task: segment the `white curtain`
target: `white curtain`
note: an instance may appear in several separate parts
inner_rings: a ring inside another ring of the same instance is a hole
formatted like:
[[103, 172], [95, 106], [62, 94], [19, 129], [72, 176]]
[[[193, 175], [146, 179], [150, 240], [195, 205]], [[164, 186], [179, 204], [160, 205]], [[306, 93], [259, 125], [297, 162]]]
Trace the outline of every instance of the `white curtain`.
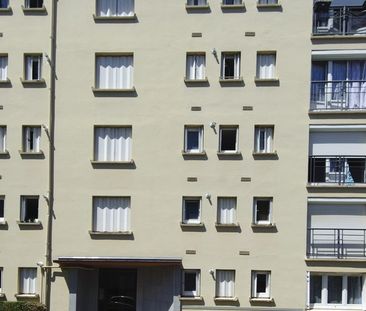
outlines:
[[205, 56], [203, 55], [187, 55], [187, 63], [186, 78], [190, 80], [200, 80], [205, 79]]
[[35, 56], [27, 56], [26, 59], [26, 80], [37, 80], [41, 79], [41, 63], [42, 57], [41, 55], [37, 55]]
[[273, 54], [258, 54], [257, 74], [257, 78], [262, 79], [272, 79], [276, 77], [275, 70], [276, 56]]
[[207, 0], [188, 0], [187, 3], [188, 5], [192, 5], [192, 6], [194, 5], [198, 6], [202, 6], [207, 4]]
[[133, 16], [134, 14], [134, 0], [98, 0], [98, 8], [97, 15], [100, 16]]
[[8, 57], [6, 56], [0, 56], [0, 80], [5, 81], [3, 80], [7, 80], [8, 76], [7, 74], [8, 66]]
[[110, 128], [96, 128], [95, 133], [95, 161], [130, 161], [131, 159], [132, 133], [132, 129], [129, 127], [114, 127]]
[[20, 287], [19, 289], [21, 294], [35, 294], [36, 292], [36, 287], [37, 269], [35, 268], [21, 268], [20, 271]]
[[41, 128], [39, 127], [25, 127], [24, 130], [24, 140], [25, 138], [24, 145], [24, 151], [27, 152], [40, 152], [40, 144]]
[[94, 226], [93, 230], [99, 232], [124, 232], [130, 230], [130, 198], [118, 198], [114, 197], [108, 198], [94, 198]]
[[258, 152], [267, 153], [272, 151], [272, 143], [273, 129], [271, 128], [257, 128], [256, 131], [256, 152]]
[[366, 61], [351, 61], [348, 66], [349, 66], [349, 70], [348, 79], [351, 80], [347, 86], [346, 90], [348, 97], [348, 104], [349, 108], [366, 108]]
[[278, 0], [259, 0], [258, 3], [261, 4], [277, 4], [278, 2]]
[[104, 89], [131, 89], [133, 86], [133, 55], [129, 56], [103, 56], [97, 57], [97, 88]]
[[225, 270], [217, 270], [216, 273], [216, 297], [234, 297], [235, 293], [234, 291], [235, 287], [235, 271]]
[[218, 198], [218, 223], [221, 224], [234, 224], [236, 221], [236, 198]]
[[6, 150], [6, 127], [0, 127], [0, 152], [5, 152]]

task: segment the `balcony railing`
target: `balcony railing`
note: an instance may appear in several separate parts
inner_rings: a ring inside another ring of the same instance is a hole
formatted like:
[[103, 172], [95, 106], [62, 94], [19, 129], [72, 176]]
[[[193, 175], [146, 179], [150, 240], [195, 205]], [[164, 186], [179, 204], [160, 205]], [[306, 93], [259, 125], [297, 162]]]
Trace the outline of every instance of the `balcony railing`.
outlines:
[[352, 9], [345, 7], [347, 8], [335, 9], [322, 9], [314, 12], [313, 23], [313, 35], [319, 36], [340, 35], [366, 35], [366, 13], [364, 9], [361, 10], [357, 9]]
[[352, 258], [366, 257], [366, 229], [350, 229], [328, 228], [312, 228], [308, 229], [307, 238], [307, 257], [316, 258], [324, 258], [328, 257], [337, 258]]
[[348, 81], [313, 81], [311, 84], [311, 98], [310, 109], [311, 111], [318, 110], [366, 110], [366, 80], [350, 80]]
[[325, 156], [309, 156], [309, 162], [308, 183], [322, 183], [343, 184], [366, 183], [366, 174], [365, 170], [366, 156]]

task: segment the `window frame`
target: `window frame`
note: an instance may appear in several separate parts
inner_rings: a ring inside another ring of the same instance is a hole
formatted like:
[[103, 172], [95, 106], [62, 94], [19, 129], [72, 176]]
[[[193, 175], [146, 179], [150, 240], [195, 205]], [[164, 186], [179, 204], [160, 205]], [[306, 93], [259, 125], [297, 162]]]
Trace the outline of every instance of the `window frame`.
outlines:
[[[25, 53], [24, 56], [24, 63], [23, 76], [24, 76], [23, 80], [27, 82], [36, 82], [43, 81], [42, 72], [43, 74], [43, 53]], [[38, 58], [38, 64], [37, 68], [38, 74], [38, 79], [33, 79], [33, 68], [33, 64], [34, 58]], [[32, 59], [32, 69], [31, 73], [28, 72], [28, 59]], [[28, 76], [31, 75], [32, 77], [31, 79], [28, 79]]]
[[[92, 217], [91, 226], [92, 230], [91, 231], [92, 233], [107, 234], [114, 234], [118, 233], [123, 234], [130, 234], [131, 232], [132, 220], [131, 222], [132, 214], [132, 203], [131, 196], [122, 196], [94, 195], [96, 196], [92, 196]], [[96, 201], [98, 199], [114, 199], [128, 199], [127, 220], [127, 230], [118, 231], [114, 230], [110, 231], [105, 231], [97, 230], [97, 226]]]
[[[254, 299], [264, 299], [268, 300], [271, 299], [271, 271], [265, 270], [252, 270], [252, 281], [251, 288], [252, 286], [251, 294], [251, 298]], [[265, 275], [266, 277], [266, 289], [265, 293], [258, 293], [257, 284], [257, 279], [258, 275]]]
[[[109, 92], [124, 91], [126, 92], [131, 91], [135, 91], [134, 83], [135, 69], [135, 57], [133, 52], [105, 52], [107, 53], [101, 52], [97, 52], [99, 53], [95, 53], [95, 57], [94, 66], [95, 70], [94, 81], [94, 86], [93, 90], [98, 91], [111, 91]], [[129, 87], [126, 87], [118, 88], [107, 86], [109, 87], [100, 87], [101, 84], [100, 79], [100, 73], [98, 70], [98, 58], [102, 58], [100, 57], [131, 57], [132, 59], [131, 65], [132, 69], [130, 73], [130, 83]]]
[[[243, 5], [243, 0], [222, 0], [222, 5], [225, 6], [234, 6]], [[233, 1], [233, 3], [226, 3], [229, 1]], [[234, 3], [237, 2], [239, 3]]]
[[7, 153], [7, 126], [5, 125], [0, 125], [0, 132], [2, 135], [2, 136], [0, 135], [0, 139], [2, 142], [1, 144], [0, 142], [0, 146], [2, 145], [3, 146], [2, 150], [0, 147], [0, 155], [1, 154]]
[[[235, 299], [236, 295], [235, 292], [236, 274], [236, 270], [234, 269], [216, 269], [215, 278], [215, 299]], [[233, 280], [232, 278], [233, 286], [233, 291], [232, 296], [219, 296], [218, 289], [218, 274], [221, 272], [232, 272], [233, 274]]]
[[104, 19], [135, 19], [136, 15], [136, 9], [135, 11], [136, 5], [135, 0], [133, 0], [133, 7], [132, 14], [130, 15], [101, 15], [100, 12], [102, 10], [98, 9], [100, 8], [100, 1], [104, 1], [102, 0], [96, 0], [95, 3], [95, 16], [98, 20], [99, 18]]
[[[1, 58], [5, 59], [6, 66], [4, 72], [5, 70], [5, 79], [0, 79], [0, 83], [4, 83], [9, 82], [9, 78], [8, 74], [9, 68], [9, 58], [7, 53], [0, 53], [0, 60]], [[6, 10], [9, 8], [0, 8], [0, 10]]]
[[[253, 224], [258, 225], [269, 225], [273, 224], [273, 197], [254, 197], [253, 200]], [[258, 220], [257, 214], [258, 210], [258, 201], [267, 201], [269, 202], [269, 206], [268, 221]]]
[[[97, 163], [132, 163], [133, 161], [132, 157], [133, 137], [133, 130], [132, 125], [94, 125], [93, 136], [93, 158], [92, 162]], [[98, 159], [97, 152], [97, 130], [100, 129], [130, 129], [129, 146], [128, 145], [129, 150], [129, 154], [127, 159], [122, 161], [118, 160], [104, 160]]]
[[[217, 199], [217, 218], [216, 223], [219, 225], [237, 225], [237, 216], [238, 198], [235, 196], [218, 196]], [[221, 217], [221, 211], [222, 209], [220, 203], [221, 201], [226, 199], [232, 199], [235, 201], [234, 212], [234, 218], [233, 222], [226, 222], [224, 223], [220, 221]]]
[[0, 294], [3, 294], [4, 292], [4, 286], [3, 282], [4, 278], [3, 276], [4, 272], [3, 273], [4, 269], [3, 267], [0, 267]]
[[[42, 127], [39, 125], [23, 125], [22, 128], [22, 152], [25, 153], [33, 153], [37, 154], [38, 153], [42, 153], [41, 147]], [[28, 134], [27, 135], [28, 129], [34, 129], [32, 130], [37, 129], [39, 130], [39, 137], [33, 137], [33, 139], [32, 143], [33, 147], [32, 150], [29, 145], [28, 147], [28, 142], [27, 138]]]
[[[257, 55], [256, 74], [256, 80], [278, 80], [277, 75], [277, 51], [257, 51]], [[272, 56], [274, 61], [271, 65], [273, 68], [272, 76], [270, 77], [263, 77], [261, 76], [260, 67], [261, 63], [262, 65], [261, 58], [265, 56]], [[274, 4], [272, 4], [259, 4], [261, 5], [270, 6]]]
[[37, 2], [41, 1], [42, 3], [42, 5], [41, 6], [31, 7], [31, 5], [30, 5], [32, 0], [25, 0], [24, 3], [24, 8], [29, 9], [40, 9], [44, 8], [44, 0], [36, 0]]
[[[239, 152], [239, 126], [237, 125], [231, 125], [233, 126], [227, 125], [220, 125], [219, 130], [219, 145], [218, 152], [221, 153], [230, 154], [234, 154]], [[222, 150], [222, 132], [226, 130], [235, 130], [236, 132], [236, 138], [235, 136], [236, 141], [235, 146], [235, 150]]]
[[[20, 223], [23, 224], [29, 224], [27, 223], [34, 224], [39, 224], [40, 222], [39, 218], [40, 216], [40, 203], [39, 196], [37, 195], [21, 195], [20, 200]], [[25, 220], [26, 212], [26, 208], [27, 208], [25, 204], [27, 199], [37, 199], [37, 218], [34, 219], [34, 221], [27, 221]]]
[[[202, 223], [202, 197], [196, 196], [184, 196], [182, 200], [182, 224], [191, 225], [197, 225]], [[199, 205], [198, 206], [198, 219], [193, 221], [188, 219], [187, 220], [185, 216], [186, 206], [186, 202], [189, 201], [198, 201]]]
[[[322, 308], [342, 308], [353, 309], [360, 309], [364, 302], [364, 296], [366, 292], [365, 283], [366, 285], [365, 274], [363, 273], [352, 273], [348, 274], [340, 273], [330, 273], [312, 272], [308, 272], [308, 306], [313, 309]], [[328, 303], [329, 283], [329, 276], [335, 276], [342, 277], [341, 303]], [[358, 304], [348, 304], [348, 277], [361, 277], [361, 289], [360, 296], [361, 302]], [[321, 294], [320, 298], [322, 303], [311, 303], [311, 276], [321, 276]]]
[[[204, 126], [202, 125], [185, 125], [184, 130], [184, 153], [195, 154], [202, 153], [204, 149], [203, 147], [204, 141]], [[188, 132], [198, 131], [198, 149], [188, 149]]]
[[[254, 152], [256, 153], [265, 154], [269, 154], [274, 152], [274, 125], [256, 125], [255, 127], [255, 131]], [[262, 142], [261, 144], [262, 132], [264, 136], [264, 149], [261, 149]]]
[[[277, 0], [258, 0], [257, 3], [258, 5], [269, 6], [279, 5], [279, 1]], [[274, 1], [274, 3], [270, 2], [268, 1]]]
[[[0, 6], [0, 10], [5, 10], [9, 9], [10, 5], [9, 0], [3, 0], [6, 1], [7, 4], [8, 5], [4, 7]], [[0, 5], [2, 3], [0, 0]]]
[[[37, 294], [37, 285], [38, 273], [38, 269], [34, 267], [19, 267], [18, 270], [18, 295], [29, 295], [36, 296]], [[34, 288], [34, 292], [27, 292], [25, 293], [21, 291], [21, 287], [22, 289], [24, 286], [24, 278], [21, 277], [23, 276], [22, 272], [26, 270], [30, 270], [31, 268], [34, 272], [35, 270]]]
[[[206, 53], [204, 52], [187, 52], [186, 55], [186, 65], [185, 80], [188, 82], [192, 82], [196, 81], [198, 82], [207, 80], [206, 69]], [[194, 78], [191, 79], [190, 76], [189, 60], [190, 57], [203, 57], [203, 77], [201, 78], [197, 78], [198, 74], [197, 75], [198, 68], [196, 63], [195, 62], [194, 73]], [[196, 5], [192, 7], [202, 7], [202, 5]]]
[[0, 195], [0, 202], [4, 202], [2, 204], [3, 214], [2, 218], [0, 213], [0, 224], [5, 223], [5, 218], [6, 220], [5, 215], [5, 195]]
[[[182, 272], [182, 297], [200, 297], [200, 283], [201, 275], [200, 277], [201, 271], [198, 269], [184, 269]], [[185, 274], [187, 273], [191, 273], [196, 275], [196, 290], [194, 291], [185, 291]]]
[[[239, 51], [224, 51], [222, 52], [221, 53], [221, 71], [220, 80], [240, 80], [242, 79], [241, 74], [241, 52]], [[234, 75], [232, 76], [226, 76], [225, 71], [226, 64], [226, 60], [230, 58], [234, 60], [233, 67], [233, 71]], [[235, 5], [236, 4], [232, 5], [235, 6]]]

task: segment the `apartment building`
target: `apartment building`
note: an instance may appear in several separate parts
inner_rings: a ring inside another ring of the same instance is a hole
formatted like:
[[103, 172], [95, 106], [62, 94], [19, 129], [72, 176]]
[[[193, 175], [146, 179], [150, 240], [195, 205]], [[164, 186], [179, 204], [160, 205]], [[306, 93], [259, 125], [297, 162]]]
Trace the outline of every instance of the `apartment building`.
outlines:
[[64, 1], [42, 0], [0, 0], [0, 300], [32, 300], [47, 303], [52, 311], [98, 311], [121, 310], [139, 311], [218, 310], [366, 310], [366, 199], [365, 195], [366, 131], [366, 7], [365, 0], [174, 0], [170, 1], [122, 0]]

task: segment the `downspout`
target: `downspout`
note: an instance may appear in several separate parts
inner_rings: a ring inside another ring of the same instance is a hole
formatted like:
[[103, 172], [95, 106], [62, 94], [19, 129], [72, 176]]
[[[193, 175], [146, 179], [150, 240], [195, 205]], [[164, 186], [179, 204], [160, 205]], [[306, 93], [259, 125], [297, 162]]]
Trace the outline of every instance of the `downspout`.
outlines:
[[[51, 56], [49, 60], [51, 69], [50, 82], [50, 99], [48, 136], [49, 134], [49, 178], [48, 201], [48, 217], [47, 230], [46, 253], [46, 266], [50, 267], [53, 264], [52, 259], [52, 235], [54, 211], [53, 209], [54, 205], [54, 154], [55, 150], [54, 146], [55, 128], [55, 111], [56, 89], [56, 53], [57, 23], [57, 0], [52, 0], [51, 27]], [[52, 269], [45, 269], [46, 276], [45, 289], [45, 304], [48, 311], [50, 310], [51, 292]]]

